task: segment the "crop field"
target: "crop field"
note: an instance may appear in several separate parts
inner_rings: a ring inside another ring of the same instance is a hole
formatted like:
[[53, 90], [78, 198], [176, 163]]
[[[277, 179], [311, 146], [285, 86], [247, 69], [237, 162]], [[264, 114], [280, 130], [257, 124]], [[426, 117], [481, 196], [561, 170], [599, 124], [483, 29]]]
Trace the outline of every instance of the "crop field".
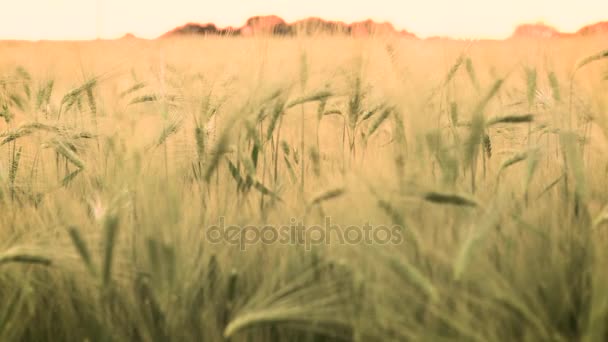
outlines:
[[0, 42], [0, 317], [0, 341], [604, 341], [608, 339], [608, 49], [605, 39], [577, 38], [489, 41], [413, 40], [378, 36], [369, 38], [289, 37], [128, 39], [86, 42]]

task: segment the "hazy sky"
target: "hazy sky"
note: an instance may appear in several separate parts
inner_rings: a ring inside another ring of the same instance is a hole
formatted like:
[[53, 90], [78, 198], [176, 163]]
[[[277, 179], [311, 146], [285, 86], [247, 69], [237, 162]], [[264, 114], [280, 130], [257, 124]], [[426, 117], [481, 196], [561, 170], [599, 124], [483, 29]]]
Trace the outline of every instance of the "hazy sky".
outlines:
[[366, 1], [358, 0], [149, 0], [3, 0], [4, 4], [0, 13], [0, 39], [92, 39], [99, 34], [104, 38], [117, 38], [129, 32], [141, 37], [154, 38], [171, 29], [189, 22], [213, 22], [221, 26], [241, 26], [248, 17], [255, 15], [276, 14], [290, 21], [312, 16], [349, 22], [370, 18], [379, 21], [390, 21], [398, 28], [413, 32], [422, 37], [440, 35], [474, 38], [503, 38], [511, 34], [517, 23], [545, 21], [563, 31], [574, 31], [587, 24], [608, 19], [608, 0], [377, 0]]

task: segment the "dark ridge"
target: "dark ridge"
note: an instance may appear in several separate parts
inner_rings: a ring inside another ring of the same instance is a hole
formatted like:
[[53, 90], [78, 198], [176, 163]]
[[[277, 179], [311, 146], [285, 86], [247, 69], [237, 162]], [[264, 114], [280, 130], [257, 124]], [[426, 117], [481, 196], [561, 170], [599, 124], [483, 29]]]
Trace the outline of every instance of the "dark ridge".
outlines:
[[215, 25], [210, 23], [206, 24], [188, 23], [180, 27], [176, 28], [169, 32], [163, 35], [162, 37], [174, 36], [179, 35], [224, 35], [233, 36], [240, 35], [240, 29], [228, 28], [218, 29]]
[[365, 36], [377, 34], [401, 36], [411, 38], [416, 38], [415, 35], [404, 30], [398, 31], [388, 22], [379, 23], [369, 20], [347, 24], [343, 22], [335, 21], [327, 21], [323, 19], [314, 17], [297, 21], [293, 23], [289, 23], [277, 16], [272, 15], [270, 16], [257, 16], [250, 18], [246, 21], [245, 25], [239, 28], [219, 28], [215, 25], [210, 23], [204, 24], [189, 23], [185, 25], [172, 30], [161, 36], [166, 37], [196, 35], [203, 35], [246, 36], [259, 35], [292, 36], [298, 33], [309, 34], [340, 34], [358, 36]]

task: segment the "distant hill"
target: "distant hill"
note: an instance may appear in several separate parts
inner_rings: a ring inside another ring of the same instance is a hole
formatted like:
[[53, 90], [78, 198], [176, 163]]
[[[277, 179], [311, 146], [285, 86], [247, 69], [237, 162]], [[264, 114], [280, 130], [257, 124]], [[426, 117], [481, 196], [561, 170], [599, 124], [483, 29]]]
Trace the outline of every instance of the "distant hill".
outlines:
[[608, 21], [604, 21], [606, 22], [601, 22], [591, 25], [586, 26], [580, 29], [577, 33], [577, 35], [585, 36], [596, 35], [608, 35]]
[[243, 27], [237, 28], [219, 28], [215, 25], [210, 23], [206, 24], [201, 24], [189, 23], [185, 25], [174, 29], [160, 37], [167, 37], [189, 35], [213, 35], [236, 36], [250, 36], [264, 34], [268, 35], [287, 36], [294, 35], [298, 33], [309, 34], [323, 33], [332, 34], [340, 34], [356, 36], [367, 36], [376, 34], [401, 36], [412, 38], [417, 38], [414, 34], [404, 30], [396, 30], [392, 24], [387, 22], [377, 23], [371, 20], [347, 24], [343, 22], [335, 21], [329, 21], [319, 18], [309, 18], [292, 23], [288, 23], [278, 16], [257, 16], [248, 19]]
[[123, 37], [119, 38], [121, 39], [126, 40], [138, 39], [137, 38], [134, 34], [130, 33], [125, 34]]
[[556, 28], [542, 23], [532, 24], [526, 24], [518, 26], [512, 36], [512, 38], [555, 38], [578, 37], [587, 37], [601, 35], [608, 35], [608, 22], [601, 22], [586, 26], [574, 33], [566, 33], [558, 31]]
[[512, 36], [514, 38], [558, 38], [564, 36], [564, 34], [560, 32], [555, 28], [541, 23], [535, 24], [525, 24], [518, 26]]
[[[262, 35], [289, 36], [299, 34], [340, 34], [360, 37], [374, 35], [389, 35], [410, 38], [417, 38], [415, 34], [404, 30], [398, 30], [389, 22], [377, 22], [369, 20], [348, 24], [340, 21], [330, 21], [315, 17], [305, 19], [290, 23], [277, 16], [270, 15], [266, 16], [257, 16], [249, 18], [243, 26], [235, 28], [231, 27], [219, 28], [213, 23], [202, 24], [190, 23], [167, 32], [160, 38], [189, 35], [249, 36]], [[581, 36], [608, 35], [608, 22], [601, 22], [581, 28], [577, 33], [564, 33], [551, 26], [541, 23], [519, 25], [510, 38], [524, 38], [547, 39]]]

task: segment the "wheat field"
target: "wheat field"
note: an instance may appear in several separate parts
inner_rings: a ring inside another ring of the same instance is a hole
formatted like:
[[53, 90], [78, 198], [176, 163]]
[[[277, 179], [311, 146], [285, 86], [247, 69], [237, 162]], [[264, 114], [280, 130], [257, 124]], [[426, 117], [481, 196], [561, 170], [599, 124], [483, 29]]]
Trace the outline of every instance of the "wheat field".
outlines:
[[[603, 341], [608, 339], [608, 192], [608, 52], [605, 39], [582, 39], [483, 41], [414, 40], [385, 37], [358, 38], [320, 37], [187, 38], [77, 42], [0, 42], [0, 265], [0, 341]], [[334, 235], [355, 234], [349, 242], [319, 241], [330, 219]], [[222, 222], [238, 228], [235, 238], [210, 234]], [[303, 226], [304, 239], [273, 240], [273, 233], [290, 234]], [[390, 244], [375, 234], [371, 240], [358, 236], [367, 226], [392, 238]], [[270, 227], [266, 241], [258, 228]]]

